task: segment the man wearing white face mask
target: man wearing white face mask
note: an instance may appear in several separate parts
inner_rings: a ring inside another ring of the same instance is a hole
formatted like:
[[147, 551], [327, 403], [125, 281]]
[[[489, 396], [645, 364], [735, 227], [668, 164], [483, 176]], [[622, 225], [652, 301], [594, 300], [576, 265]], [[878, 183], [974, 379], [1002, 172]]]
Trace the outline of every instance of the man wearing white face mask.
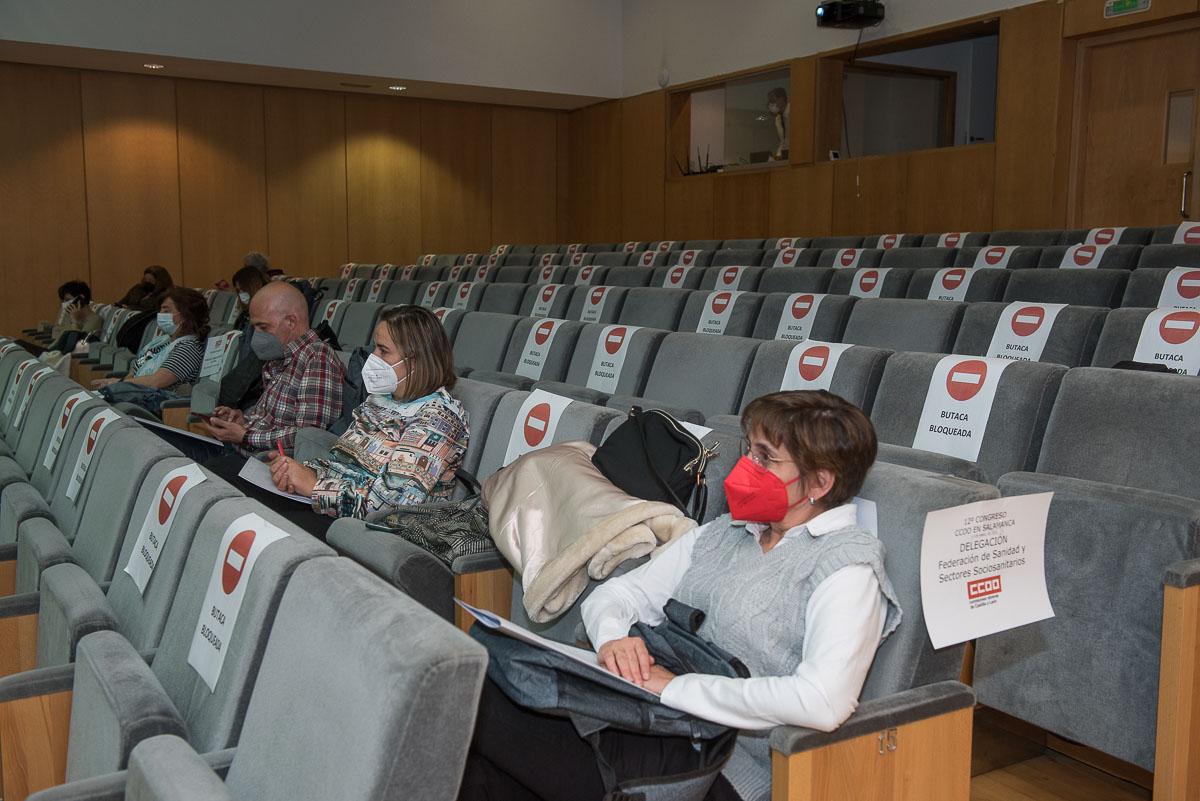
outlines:
[[156, 318], [159, 333], [141, 350], [130, 364], [128, 374], [123, 378], [100, 379], [91, 383], [112, 403], [130, 402], [158, 415], [163, 401], [178, 397], [175, 391], [182, 385], [194, 383], [198, 379], [209, 329], [207, 304], [201, 293], [182, 287], [173, 287], [166, 294]]
[[250, 305], [250, 320], [254, 330], [251, 340], [252, 351], [264, 364], [262, 371], [264, 390], [262, 397], [248, 413], [218, 405], [207, 424], [217, 439], [255, 452], [292, 448], [297, 429], [305, 427], [327, 428], [341, 413], [344, 370], [334, 351], [317, 337], [309, 325], [307, 304], [302, 293], [290, 284], [274, 281], [253, 295]]
[[385, 310], [374, 332], [375, 349], [362, 368], [363, 383], [370, 396], [353, 414], [353, 423], [332, 447], [330, 457], [302, 464], [286, 457], [272, 456], [272, 478], [279, 489], [312, 498], [314, 511], [332, 517], [373, 517], [401, 506], [448, 498], [453, 489], [455, 475], [465, 456], [469, 436], [467, 414], [459, 402], [448, 394], [455, 382], [452, 349], [441, 324], [431, 312], [415, 305]]

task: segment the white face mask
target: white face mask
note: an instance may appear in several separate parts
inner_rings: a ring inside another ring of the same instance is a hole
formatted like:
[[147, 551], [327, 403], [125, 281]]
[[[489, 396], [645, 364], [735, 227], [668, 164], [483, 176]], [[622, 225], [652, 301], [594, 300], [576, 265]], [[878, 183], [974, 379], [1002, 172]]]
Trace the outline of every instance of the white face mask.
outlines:
[[60, 307], [65, 310], [71, 308], [75, 303], [75, 298], [67, 296], [63, 301]]
[[240, 301], [243, 305], [248, 305], [251, 299], [250, 293], [242, 291], [238, 293], [238, 297]]
[[173, 335], [177, 329], [177, 325], [172, 314], [165, 312], [159, 312], [157, 315], [157, 323], [161, 332], [169, 336]]
[[389, 364], [375, 353], [371, 353], [363, 364], [362, 372], [363, 384], [368, 393], [374, 395], [390, 395], [395, 392], [402, 379], [398, 379], [393, 368], [408, 359], [401, 359], [393, 364]]

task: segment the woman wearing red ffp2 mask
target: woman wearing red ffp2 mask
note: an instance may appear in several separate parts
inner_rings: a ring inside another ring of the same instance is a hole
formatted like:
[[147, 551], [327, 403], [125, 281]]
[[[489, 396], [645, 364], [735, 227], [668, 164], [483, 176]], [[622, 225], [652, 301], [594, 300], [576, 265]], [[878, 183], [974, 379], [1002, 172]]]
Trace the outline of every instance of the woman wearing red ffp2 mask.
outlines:
[[[730, 513], [684, 535], [642, 567], [601, 584], [582, 606], [584, 623], [601, 665], [659, 695], [663, 704], [740, 730], [734, 753], [709, 794], [710, 801], [764, 801], [770, 797], [770, 756], [766, 730], [781, 724], [833, 731], [852, 713], [879, 643], [899, 625], [901, 613], [883, 566], [883, 547], [877, 538], [859, 526], [853, 500], [875, 458], [878, 443], [871, 423], [857, 407], [828, 392], [779, 392], [756, 399], [743, 411], [744, 454], [724, 482]], [[561, 798], [569, 785], [588, 789], [570, 797], [601, 797], [598, 772], [588, 762], [588, 748], [576, 748], [568, 730], [550, 731], [559, 721], [518, 708], [489, 684], [485, 690], [461, 798], [516, 799]], [[750, 679], [691, 674], [675, 676], [655, 663], [641, 638], [628, 636], [633, 623], [660, 624], [671, 598], [707, 614], [699, 635], [740, 659], [750, 670]], [[682, 738], [657, 738], [652, 756], [644, 739], [610, 732], [604, 750], [620, 781], [687, 769], [690, 742]], [[542, 754], [531, 766], [532, 742]]]

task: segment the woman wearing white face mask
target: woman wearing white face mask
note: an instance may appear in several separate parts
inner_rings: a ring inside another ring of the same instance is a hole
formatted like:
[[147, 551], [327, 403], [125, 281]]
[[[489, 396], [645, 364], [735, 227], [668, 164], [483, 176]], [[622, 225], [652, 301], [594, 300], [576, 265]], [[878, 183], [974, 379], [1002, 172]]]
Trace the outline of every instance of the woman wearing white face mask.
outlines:
[[413, 305], [385, 310], [374, 332], [375, 348], [363, 367], [362, 378], [370, 397], [354, 412], [352, 424], [331, 449], [331, 457], [302, 464], [286, 457], [272, 457], [272, 478], [279, 489], [312, 498], [314, 511], [333, 517], [366, 517], [404, 505], [448, 498], [453, 489], [455, 475], [465, 456], [469, 436], [467, 415], [460, 403], [448, 394], [455, 382], [452, 348], [441, 324], [430, 311]]
[[173, 287], [166, 294], [156, 320], [160, 332], [141, 350], [130, 364], [128, 374], [123, 378], [100, 379], [92, 384], [111, 403], [130, 402], [158, 415], [163, 401], [177, 397], [175, 390], [183, 384], [192, 384], [198, 379], [204, 355], [205, 343], [209, 330], [209, 309], [202, 294], [187, 288]]

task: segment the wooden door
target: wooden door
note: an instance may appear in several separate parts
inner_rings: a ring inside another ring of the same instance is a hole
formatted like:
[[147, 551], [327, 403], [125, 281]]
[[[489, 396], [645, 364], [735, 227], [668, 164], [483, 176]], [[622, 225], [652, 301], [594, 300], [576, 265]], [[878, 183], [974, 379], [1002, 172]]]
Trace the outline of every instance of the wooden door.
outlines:
[[1170, 224], [1197, 215], [1196, 166], [1197, 110], [1200, 105], [1200, 28], [1194, 27], [1142, 35], [1118, 34], [1084, 43], [1079, 52], [1075, 134], [1073, 208], [1074, 223], [1079, 226], [1116, 225], [1149, 226]]

